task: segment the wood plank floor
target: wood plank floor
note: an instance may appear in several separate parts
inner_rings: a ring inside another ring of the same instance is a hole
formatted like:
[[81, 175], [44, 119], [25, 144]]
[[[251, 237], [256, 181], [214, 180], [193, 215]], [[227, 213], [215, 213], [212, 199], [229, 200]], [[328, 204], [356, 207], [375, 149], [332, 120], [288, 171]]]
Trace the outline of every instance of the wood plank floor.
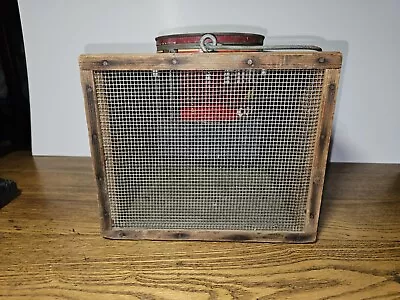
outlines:
[[0, 296], [9, 299], [260, 299], [400, 299], [400, 165], [359, 164], [332, 164], [329, 168], [325, 187], [318, 243], [301, 245], [246, 243], [126, 241], [113, 241], [100, 238], [95, 186], [89, 158], [30, 157], [25, 153], [14, 153], [0, 159], [0, 176], [16, 180], [23, 191], [21, 196], [0, 210]]

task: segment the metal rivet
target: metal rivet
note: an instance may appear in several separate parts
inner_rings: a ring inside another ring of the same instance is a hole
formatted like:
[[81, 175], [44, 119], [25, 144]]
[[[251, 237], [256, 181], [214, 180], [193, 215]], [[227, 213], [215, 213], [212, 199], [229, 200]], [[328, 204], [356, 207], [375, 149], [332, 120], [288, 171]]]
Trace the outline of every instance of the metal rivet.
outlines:
[[175, 59], [175, 58], [171, 60], [173, 61], [171, 61], [173, 65], [175, 65], [179, 62]]
[[90, 86], [87, 87], [87, 92], [89, 92], [89, 93], [93, 91], [92, 87]]
[[325, 62], [325, 58], [324, 57], [320, 57], [318, 60], [319, 63], [324, 63]]
[[329, 87], [330, 90], [334, 90], [336, 86], [334, 85], [336, 84], [330, 84]]
[[247, 64], [249, 65], [253, 65], [253, 60], [252, 59], [248, 59]]
[[108, 65], [108, 61], [106, 60], [105, 60], [102, 62], [103, 66], [107, 66]]
[[315, 217], [313, 213], [310, 213], [309, 217], [310, 219], [314, 219], [314, 217]]

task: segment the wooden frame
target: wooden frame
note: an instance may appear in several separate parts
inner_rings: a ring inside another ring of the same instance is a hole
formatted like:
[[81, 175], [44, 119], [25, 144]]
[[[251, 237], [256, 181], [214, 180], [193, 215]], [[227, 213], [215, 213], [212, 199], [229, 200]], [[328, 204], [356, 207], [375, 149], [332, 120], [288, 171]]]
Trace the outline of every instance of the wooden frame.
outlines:
[[[117, 54], [81, 55], [79, 61], [81, 72], [81, 80], [84, 96], [92, 159], [98, 190], [98, 196], [103, 236], [112, 239], [141, 239], [164, 240], [200, 240], [302, 243], [314, 242], [316, 238], [323, 186], [336, 97], [342, 60], [342, 55], [338, 52], [310, 52], [304, 51], [302, 52], [206, 53], [166, 53], [139, 55]], [[97, 109], [97, 101], [93, 75], [93, 70], [165, 70], [169, 69], [176, 70], [257, 69], [324, 69], [324, 78], [322, 91], [320, 115], [314, 154], [307, 206], [305, 228], [304, 232], [251, 231], [235, 230], [166, 230], [120, 229], [112, 227], [109, 202], [106, 188], [105, 165], [101, 132], [99, 128], [99, 115]]]

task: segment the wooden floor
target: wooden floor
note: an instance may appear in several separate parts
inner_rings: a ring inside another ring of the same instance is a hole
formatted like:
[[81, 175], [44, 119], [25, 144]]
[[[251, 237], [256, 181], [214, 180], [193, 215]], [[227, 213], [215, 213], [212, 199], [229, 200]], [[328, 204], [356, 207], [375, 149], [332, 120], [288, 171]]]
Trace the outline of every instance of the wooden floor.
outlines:
[[0, 297], [11, 299], [234, 299], [400, 299], [400, 165], [334, 164], [329, 167], [323, 202], [318, 243], [304, 245], [238, 243], [126, 241], [113, 241], [100, 238], [95, 186], [91, 170], [91, 164], [89, 158], [63, 158], [55, 157], [31, 158], [25, 153], [15, 153], [0, 159], [0, 176], [16, 180], [23, 192], [21, 196], [0, 210]]

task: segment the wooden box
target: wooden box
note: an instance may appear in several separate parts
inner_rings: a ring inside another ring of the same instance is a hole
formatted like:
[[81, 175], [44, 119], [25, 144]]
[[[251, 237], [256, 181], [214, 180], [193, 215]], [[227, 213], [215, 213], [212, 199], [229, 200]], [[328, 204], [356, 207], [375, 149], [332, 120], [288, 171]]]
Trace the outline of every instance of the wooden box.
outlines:
[[198, 240], [307, 243], [315, 241], [316, 237], [327, 156], [342, 58], [339, 52], [281, 52], [227, 53], [167, 53], [143, 55], [80, 55], [81, 79], [85, 101], [91, 151], [98, 190], [102, 232], [104, 237], [116, 239]]

